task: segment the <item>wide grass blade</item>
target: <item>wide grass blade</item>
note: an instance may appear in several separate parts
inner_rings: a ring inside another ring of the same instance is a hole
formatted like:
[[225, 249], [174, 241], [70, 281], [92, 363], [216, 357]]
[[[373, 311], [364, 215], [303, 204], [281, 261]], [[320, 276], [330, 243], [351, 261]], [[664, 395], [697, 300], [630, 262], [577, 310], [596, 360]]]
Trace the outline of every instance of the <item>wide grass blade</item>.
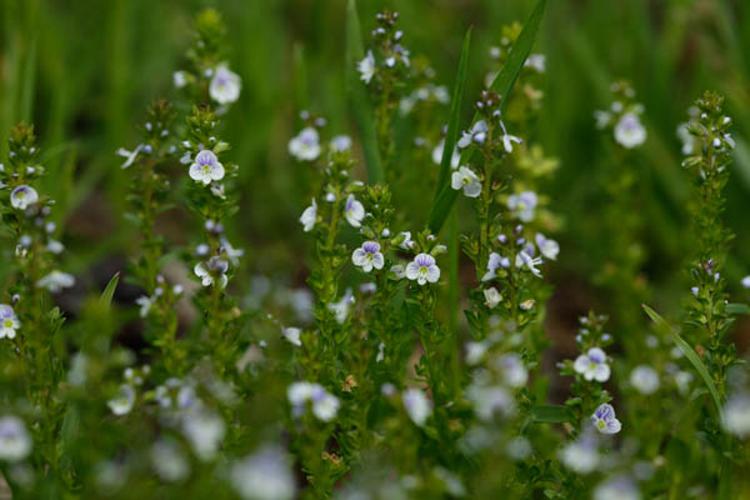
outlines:
[[[546, 0], [539, 0], [529, 18], [525, 24], [521, 33], [512, 48], [507, 61], [498, 75], [489, 87], [502, 96], [501, 107], [501, 113], [508, 101], [508, 97], [523, 67], [524, 63], [530, 52], [536, 37], [546, 6]], [[457, 197], [457, 191], [451, 189], [446, 175], [437, 186], [435, 201], [429, 219], [429, 229], [436, 234], [440, 231]], [[462, 162], [466, 159], [462, 154]]]
[[674, 341], [696, 370], [703, 380], [709, 391], [716, 406], [720, 419], [722, 415], [722, 407], [720, 395], [707, 368], [693, 348], [678, 334], [676, 330], [669, 325], [663, 317], [647, 305], [643, 304], [642, 307], [654, 323], [660, 328], [669, 333]]
[[371, 184], [381, 183], [384, 179], [378, 145], [374, 116], [371, 103], [366, 93], [366, 89], [357, 76], [356, 66], [357, 62], [364, 58], [364, 50], [362, 41], [360, 24], [355, 0], [349, 0], [347, 7], [346, 42], [346, 76], [347, 88], [356, 124], [359, 130], [369, 180]]
[[108, 310], [111, 306], [112, 301], [117, 287], [119, 283], [120, 277], [120, 273], [118, 272], [111, 278], [101, 295], [99, 299], [101, 304]]
[[[450, 114], [447, 131], [445, 139], [437, 185], [442, 186], [447, 185], [449, 175], [451, 168], [451, 161], [459, 133], [459, 124], [461, 112], [461, 107], [467, 74], [469, 53], [471, 38], [472, 28], [469, 28], [464, 38], [462, 49], [459, 61], [457, 74], [451, 102]], [[439, 190], [436, 194], [436, 200], [439, 194]]]

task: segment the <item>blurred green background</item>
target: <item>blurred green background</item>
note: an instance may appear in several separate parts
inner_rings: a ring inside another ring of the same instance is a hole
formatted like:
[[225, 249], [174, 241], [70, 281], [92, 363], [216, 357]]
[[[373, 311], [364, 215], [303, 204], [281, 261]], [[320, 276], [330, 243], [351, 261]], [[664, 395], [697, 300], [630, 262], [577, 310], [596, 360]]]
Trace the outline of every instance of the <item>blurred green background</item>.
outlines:
[[[67, 269], [84, 276], [98, 266], [113, 267], [138, 244], [131, 225], [123, 219], [128, 179], [113, 151], [136, 144], [145, 106], [156, 97], [171, 93], [171, 78], [191, 40], [191, 19], [202, 6], [216, 6], [226, 17], [231, 47], [230, 65], [243, 79], [243, 95], [226, 117], [225, 138], [234, 146], [229, 156], [240, 165], [241, 212], [228, 227], [233, 240], [248, 251], [238, 285], [243, 291], [249, 289], [252, 275], [262, 273], [299, 286], [305, 278], [305, 240], [297, 222], [310, 190], [286, 151], [300, 110], [309, 109], [328, 117], [332, 133], [352, 132], [344, 89], [344, 36], [345, 0], [230, 0], [209, 2], [194, 0], [0, 0], [3, 31], [0, 42], [0, 128], [4, 135], [12, 124], [22, 119], [35, 122], [50, 172], [46, 188], [60, 202], [56, 216], [67, 223]], [[561, 259], [551, 278], [558, 289], [558, 302], [570, 301], [575, 314], [595, 303], [606, 311], [606, 298], [597, 298], [589, 278], [607, 251], [607, 242], [596, 237], [597, 208], [608, 201], [594, 179], [610, 159], [604, 137], [594, 129], [593, 111], [610, 104], [609, 83], [618, 78], [630, 79], [646, 109], [644, 119], [650, 136], [637, 158], [641, 178], [640, 209], [645, 221], [646, 274], [655, 291], [656, 301], [674, 305], [685, 291], [682, 270], [690, 243], [687, 208], [691, 179], [680, 166], [680, 146], [674, 130], [685, 119], [687, 106], [707, 87], [726, 94], [728, 111], [736, 120], [737, 155], [728, 191], [727, 220], [737, 234], [728, 273], [732, 288], [740, 293], [739, 279], [750, 271], [750, 145], [745, 139], [750, 131], [750, 1], [734, 0], [550, 0], [535, 51], [547, 54], [546, 96], [537, 138], [548, 154], [559, 157], [562, 165], [547, 190], [552, 200], [551, 207], [562, 216]], [[527, 17], [533, 2], [518, 0], [417, 0], [396, 2], [361, 1], [359, 7], [364, 29], [370, 31], [373, 13], [385, 6], [399, 10], [407, 47], [431, 60], [440, 84], [452, 85], [461, 41], [468, 26], [474, 26], [467, 97], [477, 95], [487, 67], [489, 46], [498, 42], [502, 25]], [[181, 213], [168, 214], [163, 230], [183, 244], [192, 220]], [[95, 274], [88, 286], [103, 286]], [[428, 208], [413, 217], [422, 223]]]

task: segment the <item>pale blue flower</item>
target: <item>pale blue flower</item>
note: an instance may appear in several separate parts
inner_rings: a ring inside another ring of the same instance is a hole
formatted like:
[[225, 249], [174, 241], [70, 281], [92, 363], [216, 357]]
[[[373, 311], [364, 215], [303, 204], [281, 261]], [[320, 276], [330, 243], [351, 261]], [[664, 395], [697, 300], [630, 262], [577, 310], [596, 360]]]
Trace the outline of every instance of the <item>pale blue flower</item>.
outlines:
[[510, 267], [510, 260], [506, 257], [504, 257], [499, 254], [493, 251], [489, 256], [487, 267], [487, 271], [483, 277], [482, 276], [482, 281], [488, 281], [496, 277], [496, 273], [498, 269], [502, 268], [506, 269]]
[[630, 383], [639, 393], [646, 395], [650, 395], [654, 393], [659, 389], [660, 383], [659, 376], [655, 369], [647, 365], [639, 365], [633, 369], [630, 375]]
[[16, 331], [20, 328], [20, 323], [12, 307], [5, 304], [0, 304], [0, 339], [3, 338], [13, 339], [16, 335]]
[[507, 203], [508, 208], [523, 222], [531, 222], [534, 218], [535, 212], [538, 202], [538, 198], [535, 192], [531, 191], [526, 191], [509, 196]]
[[234, 464], [231, 469], [230, 478], [233, 486], [239, 495], [246, 500], [290, 500], [295, 497], [296, 489], [296, 479], [288, 457], [282, 448], [275, 446], [266, 446], [258, 451]]
[[73, 287], [75, 284], [75, 277], [72, 275], [58, 270], [54, 270], [36, 282], [36, 286], [40, 288], [44, 288], [53, 293], [58, 293], [63, 289]]
[[224, 178], [225, 172], [223, 165], [219, 162], [215, 153], [210, 150], [201, 150], [196, 156], [192, 164], [189, 169], [189, 174], [192, 179], [205, 185], [207, 185], [214, 181], [218, 181]]
[[375, 74], [376, 68], [374, 56], [371, 50], [368, 51], [365, 57], [357, 63], [357, 70], [360, 74], [360, 78], [365, 84], [369, 84]]
[[299, 221], [303, 226], [304, 232], [308, 232], [313, 229], [317, 221], [317, 204], [315, 199], [313, 197], [311, 205], [304, 210], [299, 219]]
[[354, 265], [360, 267], [364, 272], [369, 273], [373, 268], [379, 270], [383, 268], [384, 264], [384, 257], [380, 250], [380, 244], [374, 241], [365, 241], [360, 248], [355, 249], [352, 255], [352, 261]]
[[476, 198], [481, 194], [482, 186], [478, 176], [469, 168], [466, 166], [461, 166], [457, 171], [453, 172], [451, 179], [451, 187], [455, 190], [462, 190], [467, 197], [472, 198]]
[[574, 364], [574, 370], [578, 373], [584, 376], [587, 381], [595, 380], [599, 382], [606, 382], [609, 378], [611, 373], [611, 369], [607, 363], [607, 357], [604, 351], [596, 346], [588, 350], [587, 353], [579, 355]]
[[209, 94], [213, 100], [222, 105], [231, 104], [239, 99], [241, 88], [241, 79], [237, 74], [229, 70], [227, 64], [221, 64], [215, 70], [209, 86]]
[[637, 147], [644, 143], [647, 137], [646, 129], [643, 127], [637, 114], [633, 113], [625, 113], [619, 120], [614, 129], [614, 136], [616, 141], [625, 148], [630, 149]]
[[616, 417], [614, 409], [611, 405], [606, 403], [599, 406], [591, 417], [591, 420], [597, 430], [598, 431], [603, 434], [614, 434], [619, 433], [622, 427], [621, 422]]
[[306, 127], [296, 136], [291, 139], [288, 145], [289, 152], [292, 156], [301, 161], [313, 161], [319, 157], [322, 148], [319, 142], [319, 135], [317, 130], [313, 127]]
[[483, 120], [478, 120], [469, 131], [462, 132], [462, 136], [456, 145], [460, 148], [465, 148], [474, 143], [479, 144], [483, 144], [486, 139], [488, 128], [487, 123]]
[[405, 269], [405, 274], [408, 279], [413, 281], [416, 280], [420, 286], [428, 283], [435, 283], [439, 280], [441, 272], [437, 265], [434, 257], [425, 253], [421, 253], [416, 256], [412, 262], [408, 263]]
[[357, 200], [351, 193], [347, 198], [344, 211], [345, 217], [348, 222], [352, 227], [357, 228], [361, 227], [361, 223], [365, 216], [365, 210], [363, 204]]
[[38, 194], [33, 187], [26, 185], [20, 185], [13, 189], [10, 195], [11, 206], [16, 209], [25, 210], [30, 206], [36, 204], [39, 200]]
[[426, 396], [422, 390], [415, 388], [408, 388], [402, 394], [402, 401], [405, 409], [409, 417], [417, 426], [422, 427], [426, 422], [428, 418], [432, 415], [433, 407], [432, 403]]
[[17, 417], [12, 415], [0, 416], [0, 461], [13, 462], [18, 462], [24, 460], [30, 453], [32, 449], [32, 439], [23, 421]]
[[226, 273], [229, 267], [229, 263], [225, 260], [213, 255], [208, 261], [197, 263], [194, 268], [194, 272], [197, 277], [200, 278], [203, 286], [208, 287], [216, 284], [221, 288], [226, 287], [228, 280]]
[[124, 148], [119, 148], [116, 152], [117, 155], [126, 159], [121, 166], [122, 169], [126, 169], [133, 165], [138, 155], [143, 149], [143, 145], [139, 144], [131, 151]]
[[536, 233], [535, 240], [541, 254], [546, 258], [552, 260], [556, 260], [560, 250], [559, 244], [554, 240], [547, 238], [541, 233]]

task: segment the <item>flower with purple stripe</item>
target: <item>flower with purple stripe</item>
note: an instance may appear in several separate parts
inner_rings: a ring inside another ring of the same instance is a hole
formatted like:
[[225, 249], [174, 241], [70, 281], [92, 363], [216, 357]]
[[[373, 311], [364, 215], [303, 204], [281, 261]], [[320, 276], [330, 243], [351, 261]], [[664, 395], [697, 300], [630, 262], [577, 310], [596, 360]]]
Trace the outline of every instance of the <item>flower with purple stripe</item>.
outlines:
[[215, 153], [210, 150], [201, 150], [196, 156], [194, 161], [190, 167], [189, 172], [190, 177], [197, 182], [207, 185], [214, 181], [219, 181], [225, 176], [225, 170], [223, 166], [219, 161]]
[[410, 280], [416, 280], [420, 286], [428, 282], [435, 283], [440, 279], [440, 270], [436, 263], [435, 258], [431, 255], [424, 253], [419, 253], [406, 267], [406, 277]]
[[6, 338], [13, 339], [16, 335], [16, 330], [21, 326], [12, 307], [5, 304], [0, 304], [0, 338]]
[[380, 244], [374, 241], [365, 241], [360, 248], [354, 250], [352, 257], [352, 261], [354, 265], [360, 267], [364, 272], [369, 273], [373, 268], [379, 270], [383, 268], [384, 264], [384, 257], [380, 250], [381, 249]]
[[599, 382], [606, 382], [610, 376], [611, 370], [607, 362], [607, 357], [604, 351], [596, 346], [588, 350], [586, 354], [581, 354], [576, 360], [574, 364], [574, 370], [578, 373], [584, 376], [587, 381], [595, 380]]
[[26, 185], [21, 185], [12, 190], [10, 197], [10, 201], [13, 208], [21, 210], [25, 210], [31, 205], [37, 203], [39, 199], [38, 194], [33, 187]]
[[616, 417], [614, 409], [610, 404], [605, 403], [599, 406], [591, 417], [591, 420], [597, 430], [603, 434], [614, 434], [619, 433], [622, 427], [621, 422]]

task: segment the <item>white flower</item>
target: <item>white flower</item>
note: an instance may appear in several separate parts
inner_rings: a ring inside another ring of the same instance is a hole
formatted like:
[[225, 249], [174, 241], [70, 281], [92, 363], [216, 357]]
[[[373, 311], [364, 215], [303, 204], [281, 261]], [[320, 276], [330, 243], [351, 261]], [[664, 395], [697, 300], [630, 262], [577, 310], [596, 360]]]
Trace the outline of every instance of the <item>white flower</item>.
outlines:
[[477, 365], [482, 359], [491, 345], [489, 342], [485, 341], [481, 342], [477, 342], [471, 341], [472, 342], [467, 342], [465, 347], [466, 349], [465, 359], [467, 364], [471, 366]]
[[439, 280], [441, 274], [439, 269], [433, 256], [425, 253], [420, 253], [415, 257], [413, 261], [408, 263], [405, 270], [405, 274], [408, 279], [413, 281], [416, 280], [420, 286], [428, 282], [435, 283]]
[[0, 418], [0, 461], [14, 462], [18, 462], [24, 459], [30, 454], [32, 447], [32, 439], [28, 432], [24, 423], [20, 418], [12, 415], [7, 415]]
[[142, 319], [147, 317], [154, 302], [154, 299], [144, 295], [139, 297], [135, 301], [135, 303], [140, 306], [139, 315]]
[[741, 281], [741, 284], [743, 288], [750, 289], [750, 275], [747, 275], [749, 276], [745, 276]]
[[641, 145], [645, 142], [647, 135], [645, 128], [643, 127], [637, 114], [633, 113], [625, 113], [619, 120], [614, 130], [614, 136], [616, 141], [625, 148], [631, 149]]
[[[445, 144], [445, 139], [442, 139], [432, 151], [432, 159], [435, 164], [440, 165], [442, 162], [442, 158], [444, 150]], [[454, 147], [451, 157], [450, 165], [452, 169], [458, 168], [460, 161], [460, 154], [457, 148]]]
[[287, 397], [292, 407], [295, 416], [299, 416], [304, 413], [307, 402], [311, 402], [313, 413], [318, 419], [324, 422], [328, 422], [332, 420], [336, 417], [340, 404], [339, 400], [333, 395], [327, 392], [320, 384], [307, 382], [296, 382], [290, 385], [287, 390]]
[[495, 287], [491, 287], [487, 289], [484, 289], [483, 293], [485, 298], [485, 305], [491, 309], [495, 307], [502, 301], [502, 297], [499, 291]]
[[508, 154], [512, 153], [513, 149], [513, 144], [521, 144], [523, 141], [519, 137], [508, 134], [504, 124], [501, 120], [500, 125], [503, 131], [502, 141], [505, 150]]
[[267, 446], [237, 462], [232, 466], [230, 474], [231, 483], [239, 495], [246, 500], [290, 500], [295, 497], [296, 487], [296, 479], [293, 472], [286, 454], [282, 449], [276, 446]]
[[579, 355], [574, 364], [574, 369], [577, 373], [582, 374], [587, 381], [595, 380], [599, 382], [605, 382], [610, 378], [611, 370], [607, 362], [607, 357], [604, 351], [597, 347], [589, 349], [586, 354]]
[[594, 116], [596, 123], [596, 128], [601, 130], [605, 128], [612, 120], [612, 116], [610, 112], [606, 111], [599, 110], [594, 112]]
[[432, 413], [432, 402], [425, 396], [424, 392], [416, 388], [408, 388], [402, 394], [402, 401], [405, 409], [410, 419], [418, 426], [423, 426]]
[[544, 54], [530, 54], [524, 63], [524, 67], [528, 67], [533, 69], [539, 73], [544, 73], [546, 69], [546, 58]]
[[603, 434], [614, 434], [619, 433], [622, 427], [621, 422], [616, 417], [614, 409], [611, 405], [606, 403], [599, 406], [591, 417], [592, 422], [597, 431]]
[[296, 136], [291, 139], [288, 145], [288, 151], [292, 156], [301, 161], [313, 161], [319, 157], [321, 150], [318, 131], [313, 127], [306, 127]]
[[384, 257], [380, 250], [380, 244], [374, 241], [365, 241], [360, 248], [355, 249], [352, 255], [352, 261], [355, 266], [361, 267], [364, 272], [369, 273], [373, 268], [379, 270], [383, 268], [384, 264]]
[[143, 148], [143, 144], [139, 144], [131, 151], [124, 148], [119, 148], [116, 152], [117, 155], [126, 158], [124, 162], [121, 166], [122, 169], [126, 169], [130, 167], [135, 161], [138, 155]]
[[560, 250], [559, 244], [554, 240], [546, 238], [542, 233], [537, 233], [535, 237], [536, 242], [540, 252], [545, 258], [552, 260], [556, 260]]
[[376, 68], [374, 56], [371, 50], [368, 51], [365, 57], [357, 63], [357, 69], [360, 74], [360, 78], [365, 84], [369, 84], [375, 73]]
[[626, 476], [617, 476], [599, 484], [595, 489], [593, 493], [593, 500], [640, 500], [641, 496], [633, 480]]
[[472, 384], [467, 389], [466, 395], [468, 400], [472, 402], [473, 406], [478, 418], [484, 421], [491, 421], [497, 413], [503, 416], [509, 416], [515, 413], [515, 403], [512, 395], [506, 388], [499, 386], [485, 386]]
[[28, 207], [37, 203], [39, 199], [38, 194], [33, 187], [26, 185], [20, 185], [13, 189], [10, 195], [10, 201], [13, 208], [21, 210], [26, 210]]
[[403, 239], [399, 245], [401, 249], [407, 250], [411, 249], [413, 247], [414, 243], [412, 239], [411, 232], [409, 231], [404, 231], [400, 233], [400, 235]]
[[542, 276], [541, 272], [536, 266], [540, 265], [543, 263], [542, 259], [538, 257], [535, 257], [529, 252], [534, 249], [533, 248], [521, 250], [516, 256], [515, 264], [517, 268], [521, 268], [526, 267], [535, 277], [541, 278]]
[[738, 394], [730, 397], [724, 407], [722, 423], [725, 430], [743, 439], [750, 436], [750, 395], [746, 394]]
[[347, 289], [345, 293], [339, 301], [329, 304], [328, 308], [334, 315], [338, 324], [343, 324], [348, 317], [351, 306], [355, 300], [353, 295], [351, 289]]
[[538, 198], [535, 192], [529, 191], [519, 193], [509, 196], [507, 203], [508, 208], [523, 222], [531, 222], [534, 217], [536, 207], [538, 203]]
[[682, 144], [681, 151], [683, 155], [690, 155], [694, 153], [695, 147], [695, 138], [690, 132], [688, 127], [688, 123], [682, 123], [678, 125], [676, 130], [676, 134]]
[[215, 69], [214, 74], [209, 86], [209, 94], [213, 100], [222, 105], [230, 104], [238, 100], [241, 88], [241, 80], [239, 76], [228, 69], [227, 65], [221, 64]]
[[472, 126], [471, 130], [462, 132], [462, 136], [457, 143], [458, 148], [466, 148], [473, 142], [479, 144], [483, 144], [486, 138], [488, 129], [486, 122], [483, 120], [478, 121]]
[[315, 199], [313, 197], [311, 205], [304, 210], [299, 219], [299, 221], [303, 226], [304, 232], [308, 232], [312, 230], [316, 224], [317, 218], [317, 204]]
[[175, 71], [173, 74], [173, 85], [179, 89], [185, 87], [187, 84], [187, 74], [183, 71]]
[[489, 256], [487, 267], [487, 271], [483, 277], [482, 276], [482, 281], [488, 281], [495, 278], [497, 270], [502, 267], [506, 269], [510, 267], [510, 261], [507, 257], [503, 257], [499, 254], [492, 252]]
[[118, 395], [114, 399], [109, 400], [107, 404], [114, 415], [121, 416], [130, 412], [134, 405], [136, 397], [135, 389], [130, 385], [124, 384], [119, 387]]
[[336, 135], [330, 142], [330, 149], [335, 152], [341, 152], [350, 150], [352, 145], [352, 139], [347, 135]]
[[512, 388], [519, 388], [525, 386], [528, 380], [528, 371], [519, 355], [512, 353], [506, 354], [497, 359], [493, 365], [501, 371], [504, 383]]
[[169, 482], [175, 482], [180, 481], [187, 477], [190, 471], [190, 465], [186, 458], [180, 451], [179, 447], [175, 441], [163, 439], [155, 443], [152, 447], [150, 453], [152, 464], [158, 476], [163, 480]]
[[451, 187], [455, 190], [459, 190], [463, 189], [464, 194], [468, 197], [475, 198], [481, 194], [482, 186], [478, 176], [469, 168], [465, 166], [461, 166], [457, 171], [453, 172], [451, 179]]
[[219, 162], [215, 153], [210, 150], [201, 150], [196, 156], [192, 164], [189, 169], [189, 174], [192, 179], [207, 185], [214, 181], [218, 181], [224, 178], [225, 172], [223, 165]]
[[598, 467], [600, 459], [596, 444], [596, 440], [591, 435], [585, 434], [577, 440], [567, 444], [560, 450], [559, 456], [562, 463], [571, 470], [579, 474], [588, 474], [594, 471]]
[[182, 422], [182, 429], [183, 433], [191, 445], [197, 457], [202, 461], [210, 461], [215, 457], [218, 451], [225, 434], [226, 426], [222, 418], [217, 414], [211, 411], [204, 409], [187, 412]]
[[293, 327], [282, 328], [282, 334], [287, 341], [294, 345], [298, 347], [302, 346], [301, 338], [300, 337], [302, 332], [300, 328]]
[[199, 263], [195, 265], [194, 270], [195, 275], [200, 278], [203, 286], [208, 287], [218, 283], [220, 288], [226, 287], [228, 280], [226, 273], [229, 267], [228, 262], [216, 256], [212, 256], [208, 261]]
[[63, 289], [72, 287], [75, 283], [75, 278], [73, 275], [56, 270], [54, 270], [36, 282], [36, 286], [40, 288], [44, 288], [53, 293], [58, 293]]
[[351, 194], [347, 198], [344, 211], [346, 219], [351, 226], [355, 228], [361, 227], [361, 223], [365, 216], [364, 206]]
[[647, 365], [640, 365], [633, 369], [630, 375], [630, 383], [640, 394], [648, 395], [652, 394], [658, 390], [660, 383], [658, 373], [651, 367]]
[[20, 323], [12, 307], [5, 304], [0, 304], [0, 339], [5, 338], [12, 339], [16, 337], [16, 332], [20, 327]]

